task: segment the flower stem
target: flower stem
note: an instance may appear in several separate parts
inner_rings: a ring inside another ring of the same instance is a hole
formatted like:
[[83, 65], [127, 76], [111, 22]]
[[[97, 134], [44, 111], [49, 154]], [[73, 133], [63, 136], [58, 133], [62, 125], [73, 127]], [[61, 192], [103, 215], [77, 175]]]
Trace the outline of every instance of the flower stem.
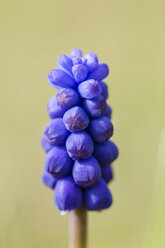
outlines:
[[69, 248], [86, 248], [87, 246], [87, 214], [85, 209], [84, 206], [81, 206], [81, 207], [75, 210], [70, 212], [70, 241]]

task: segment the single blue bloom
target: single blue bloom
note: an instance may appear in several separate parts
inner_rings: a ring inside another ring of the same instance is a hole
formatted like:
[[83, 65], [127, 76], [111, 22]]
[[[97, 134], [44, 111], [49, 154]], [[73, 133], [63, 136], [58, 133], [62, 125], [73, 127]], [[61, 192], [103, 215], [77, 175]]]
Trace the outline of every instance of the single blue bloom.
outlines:
[[82, 191], [80, 187], [75, 184], [75, 183], [71, 176], [70, 178], [69, 176], [60, 179], [57, 181], [54, 192], [54, 202], [57, 207], [60, 211], [68, 211], [73, 210], [80, 207], [82, 203]]
[[65, 142], [69, 134], [69, 133], [64, 124], [62, 118], [57, 118], [52, 120], [51, 120], [46, 127], [44, 131], [44, 134], [46, 138], [51, 145], [63, 145]]
[[75, 90], [70, 88], [66, 88], [62, 89], [58, 92], [56, 96], [57, 99], [57, 103], [59, 107], [65, 111], [72, 107], [76, 105], [79, 105], [81, 100], [80, 97], [79, 93]]
[[95, 210], [99, 211], [110, 207], [112, 203], [112, 196], [104, 180], [100, 180], [100, 181], [91, 187], [85, 189], [84, 193], [85, 201], [85, 206], [87, 210]]
[[84, 58], [86, 59], [86, 61], [85, 65], [87, 66], [88, 70], [89, 71], [93, 71], [95, 68], [96, 70], [96, 68], [98, 64], [98, 58], [96, 54], [92, 52], [90, 52], [86, 54]]
[[54, 146], [50, 145], [48, 141], [44, 135], [43, 135], [41, 139], [41, 145], [43, 149], [45, 152], [46, 153], [50, 151], [53, 147]]
[[66, 142], [66, 148], [69, 155], [73, 160], [81, 159], [85, 159], [91, 156], [91, 155], [93, 151], [93, 143], [92, 139], [88, 133], [83, 131], [78, 131], [80, 132], [73, 133], [69, 136]]
[[51, 189], [54, 189], [55, 185], [57, 181], [57, 179], [55, 178], [44, 169], [43, 168], [42, 175], [42, 181], [45, 185]]
[[101, 117], [91, 120], [89, 124], [88, 130], [92, 137], [95, 142], [100, 143], [107, 141], [113, 134], [113, 127], [112, 123], [109, 119], [109, 118], [105, 116], [101, 116]]
[[108, 117], [110, 120], [112, 116], [112, 110], [110, 106], [108, 104], [106, 108], [106, 109], [103, 115]]
[[89, 119], [87, 114], [86, 113], [83, 108], [76, 106], [72, 108], [71, 108], [67, 111], [65, 113], [63, 117], [63, 119], [65, 126], [70, 132], [74, 132], [79, 131], [86, 129], [89, 123]]
[[105, 168], [102, 168], [102, 178], [108, 185], [109, 181], [110, 183], [111, 181], [114, 177], [112, 166], [109, 166]]
[[83, 55], [82, 51], [79, 49], [72, 49], [70, 54], [71, 54], [72, 57], [82, 57]]
[[114, 161], [118, 156], [118, 150], [117, 146], [113, 142], [109, 140], [110, 141], [107, 141], [103, 143], [95, 143], [94, 150], [94, 155], [98, 162], [99, 162], [100, 166], [104, 168], [105, 167], [106, 167]]
[[105, 99], [107, 99], [109, 95], [108, 92], [108, 87], [106, 83], [104, 82], [100, 82], [100, 84], [102, 88], [102, 95], [103, 95]]
[[76, 183], [78, 185], [82, 187], [88, 187], [93, 185], [100, 180], [101, 176], [101, 170], [99, 165], [96, 159], [92, 156], [86, 159], [80, 160], [76, 160], [73, 167], [73, 172], [72, 172], [74, 180]]
[[83, 106], [85, 110], [86, 110], [90, 117], [91, 117], [95, 118], [100, 116], [103, 115], [106, 110], [107, 107], [106, 102], [103, 96], [102, 95], [98, 95], [98, 96], [92, 99], [85, 99], [83, 102]]
[[98, 64], [94, 71], [89, 72], [88, 77], [88, 79], [94, 79], [98, 81], [101, 81], [108, 76], [109, 72], [109, 69], [107, 65], [108, 64], [102, 63]]
[[47, 110], [48, 114], [51, 119], [60, 117], [64, 117], [63, 116], [66, 110], [65, 108], [60, 107], [58, 103], [57, 102], [57, 96], [53, 96], [52, 99], [51, 97], [47, 104]]
[[79, 83], [85, 80], [87, 76], [88, 72], [87, 67], [85, 65], [81, 64], [77, 64], [72, 67], [72, 72], [74, 76], [75, 81], [78, 83]]
[[60, 55], [58, 59], [58, 63], [57, 63], [59, 68], [63, 70], [70, 75], [73, 76], [72, 73], [72, 69], [73, 63], [71, 59], [70, 60], [69, 56], [65, 55]]
[[45, 168], [45, 170], [55, 177], [57, 178], [66, 176], [66, 175], [70, 174], [72, 170], [73, 160], [69, 157], [65, 147], [63, 146], [54, 146], [47, 154], [46, 156], [44, 168]]
[[95, 80], [91, 79], [86, 81], [85, 81], [79, 84], [78, 89], [79, 92], [82, 98], [91, 99], [96, 97], [102, 93], [102, 88], [99, 82]]
[[57, 89], [66, 88], [70, 87], [71, 88], [77, 87], [76, 86], [76, 84], [74, 79], [64, 71], [60, 69], [53, 69], [49, 72], [48, 77], [48, 83], [52, 86]]

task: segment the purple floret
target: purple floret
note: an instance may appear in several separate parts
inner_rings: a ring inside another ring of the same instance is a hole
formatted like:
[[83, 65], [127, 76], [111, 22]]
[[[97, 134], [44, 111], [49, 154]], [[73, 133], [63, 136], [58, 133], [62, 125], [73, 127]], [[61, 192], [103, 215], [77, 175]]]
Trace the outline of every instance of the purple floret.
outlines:
[[58, 105], [57, 100], [57, 96], [54, 96], [48, 101], [47, 106], [47, 110], [48, 114], [51, 119], [60, 117], [64, 117], [63, 116], [66, 110], [64, 109], [66, 108], [62, 108]]
[[74, 76], [75, 81], [78, 83], [79, 83], [85, 80], [87, 76], [88, 72], [87, 67], [85, 65], [81, 64], [77, 64], [72, 67], [72, 72]]
[[101, 64], [98, 64], [96, 68], [94, 69], [96, 70], [91, 71], [88, 75], [88, 79], [94, 79], [98, 81], [101, 81], [108, 76], [109, 72], [109, 68], [108, 68], [107, 64], [103, 63], [99, 63]]
[[86, 129], [89, 123], [89, 119], [87, 114], [86, 113], [83, 108], [76, 106], [72, 108], [65, 112], [64, 117], [63, 115], [63, 120], [66, 128], [71, 132], [75, 132], [80, 131]]
[[72, 49], [70, 54], [71, 54], [72, 57], [82, 57], [83, 55], [82, 51], [79, 49]]
[[44, 166], [45, 170], [55, 177], [58, 178], [63, 177], [71, 173], [73, 162], [73, 160], [69, 157], [65, 147], [63, 146], [56, 146], [53, 148], [47, 153], [45, 161], [45, 165]]
[[69, 211], [77, 208], [81, 206], [82, 202], [82, 191], [80, 187], [76, 185], [72, 177], [65, 177], [60, 179], [59, 179], [56, 184], [54, 192], [54, 202], [57, 207], [60, 211]]
[[55, 178], [44, 169], [42, 172], [42, 181], [45, 185], [51, 189], [54, 189], [55, 185], [57, 181], [57, 179]]
[[83, 102], [83, 106], [85, 110], [86, 110], [90, 117], [91, 117], [95, 118], [100, 116], [103, 115], [106, 110], [107, 107], [106, 102], [103, 96], [101, 95], [98, 96], [94, 98], [89, 100], [90, 99], [85, 99]]
[[86, 59], [86, 61], [85, 65], [87, 66], [88, 70], [88, 71], [92, 71], [93, 70], [97, 67], [98, 63], [98, 58], [96, 54], [92, 52], [88, 53], [87, 53], [84, 58]]
[[106, 167], [114, 161], [118, 156], [118, 149], [116, 145], [111, 141], [106, 141], [106, 142], [98, 144], [95, 144], [94, 149], [94, 155], [98, 162], [99, 162], [100, 166], [104, 167], [102, 168]]
[[78, 89], [79, 92], [82, 98], [91, 99], [96, 97], [102, 93], [102, 88], [99, 82], [95, 80], [91, 79], [86, 81], [85, 81], [79, 84]]
[[92, 156], [90, 158], [82, 160], [76, 160], [73, 167], [73, 177], [76, 184], [82, 187], [88, 187], [93, 185], [98, 181], [100, 180], [101, 176], [101, 170], [99, 165], [96, 159]]
[[112, 136], [113, 132], [113, 127], [112, 123], [109, 119], [109, 118], [105, 116], [101, 116], [101, 117], [91, 120], [88, 128], [89, 132], [91, 135], [94, 141], [98, 143], [101, 143], [106, 141]]
[[93, 151], [93, 143], [92, 139], [88, 133], [83, 131], [79, 131], [81, 132], [72, 133], [68, 138], [66, 142], [66, 148], [69, 155], [73, 160], [81, 159], [85, 159], [91, 156], [91, 155]]
[[77, 91], [70, 88], [66, 88], [62, 89], [58, 92], [56, 96], [57, 100], [57, 103], [60, 108], [64, 110], [64, 112], [70, 108], [76, 105], [79, 105], [80, 101], [80, 96]]
[[43, 135], [41, 139], [41, 145], [43, 149], [45, 152], [46, 153], [50, 151], [53, 147], [54, 146], [50, 145], [48, 141], [44, 135]]
[[114, 176], [113, 173], [112, 166], [109, 166], [105, 168], [102, 168], [102, 178], [107, 184], [112, 180]]
[[108, 117], [110, 120], [112, 116], [112, 110], [110, 106], [108, 104], [106, 108], [106, 109], [103, 115]]
[[60, 69], [52, 69], [48, 75], [48, 83], [55, 88], [58, 89], [71, 87], [72, 88], [76, 87], [76, 84], [74, 79], [64, 71]]
[[108, 92], [108, 87], [106, 83], [104, 82], [100, 82], [100, 83], [102, 90], [102, 95], [103, 95], [105, 99], [107, 99], [109, 95]]
[[85, 206], [87, 210], [97, 210], [97, 211], [105, 209], [110, 207], [112, 203], [112, 196], [104, 180], [101, 180], [93, 186], [85, 189]]
[[69, 133], [64, 124], [62, 118], [58, 118], [51, 120], [46, 127], [44, 131], [44, 134], [49, 143], [49, 144], [54, 145], [63, 145], [65, 142], [69, 134]]
[[58, 59], [58, 67], [63, 70], [70, 75], [73, 76], [72, 73], [72, 69], [73, 63], [71, 59], [70, 60], [69, 56], [65, 55], [60, 55]]

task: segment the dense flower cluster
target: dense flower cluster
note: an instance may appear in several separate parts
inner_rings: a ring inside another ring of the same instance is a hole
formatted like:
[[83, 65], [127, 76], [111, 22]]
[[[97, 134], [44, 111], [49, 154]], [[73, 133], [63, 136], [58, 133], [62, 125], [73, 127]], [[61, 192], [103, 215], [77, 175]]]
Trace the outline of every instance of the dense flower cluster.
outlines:
[[46, 127], [42, 137], [41, 144], [46, 154], [44, 169], [42, 175], [42, 179], [45, 185], [54, 190], [54, 202], [58, 209], [62, 211], [67, 211], [75, 209], [84, 204], [87, 210], [100, 210], [108, 208], [112, 203], [112, 196], [107, 186], [113, 177], [113, 173], [111, 165], [114, 160], [118, 157], [118, 150], [115, 144], [109, 140], [113, 134], [113, 126], [111, 120], [111, 108], [107, 105], [106, 100], [108, 97], [108, 88], [105, 82], [101, 81], [110, 74], [107, 64], [103, 63], [99, 63], [97, 55], [91, 52], [86, 54], [83, 58], [82, 51], [78, 49], [73, 49], [70, 55], [61, 55], [58, 59], [58, 69], [52, 69], [48, 75], [48, 80], [49, 84], [58, 89], [58, 93], [50, 99], [47, 105], [48, 114], [51, 120]]

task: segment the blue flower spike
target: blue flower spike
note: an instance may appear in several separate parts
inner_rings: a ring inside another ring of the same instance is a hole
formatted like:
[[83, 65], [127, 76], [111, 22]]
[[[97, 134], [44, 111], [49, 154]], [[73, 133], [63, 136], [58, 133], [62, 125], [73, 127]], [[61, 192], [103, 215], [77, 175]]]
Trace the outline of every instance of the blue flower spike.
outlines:
[[111, 121], [112, 108], [105, 102], [108, 98], [108, 85], [103, 80], [109, 75], [109, 69], [107, 63], [100, 63], [97, 55], [91, 51], [83, 56], [81, 49], [73, 49], [69, 55], [63, 54], [59, 56], [57, 62], [58, 68], [50, 71], [48, 75], [48, 83], [59, 91], [58, 93], [49, 100], [47, 106], [47, 110], [50, 121], [45, 129], [41, 139], [41, 145], [46, 155], [44, 166], [42, 173], [42, 180], [45, 185], [54, 191], [54, 202], [57, 208], [64, 213], [78, 208], [83, 205], [87, 210], [98, 211], [106, 209], [110, 207], [112, 203], [112, 196], [107, 184], [113, 180], [113, 176], [112, 164], [118, 156], [118, 149], [114, 142], [109, 140], [113, 134], [113, 125]]

